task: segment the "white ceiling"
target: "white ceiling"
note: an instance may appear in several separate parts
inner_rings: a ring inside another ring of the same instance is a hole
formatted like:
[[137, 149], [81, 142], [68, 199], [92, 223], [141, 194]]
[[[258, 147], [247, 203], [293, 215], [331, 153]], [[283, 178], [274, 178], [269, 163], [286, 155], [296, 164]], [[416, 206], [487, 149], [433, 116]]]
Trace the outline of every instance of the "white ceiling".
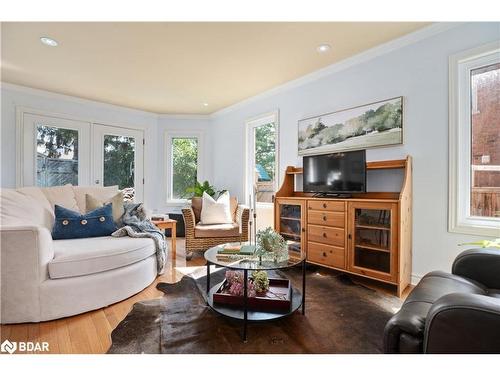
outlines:
[[[94, 23], [37, 23], [15, 22], [1, 24], [2, 53], [1, 70], [3, 81], [93, 100], [159, 113], [209, 114], [284, 83], [426, 26], [429, 23], [393, 23], [389, 22], [369, 23], [352, 22], [278, 23], [120, 23], [114, 22]], [[48, 36], [60, 42], [58, 47], [49, 47], [40, 43], [41, 36]], [[321, 42], [332, 45], [331, 51], [320, 55], [316, 49]]]

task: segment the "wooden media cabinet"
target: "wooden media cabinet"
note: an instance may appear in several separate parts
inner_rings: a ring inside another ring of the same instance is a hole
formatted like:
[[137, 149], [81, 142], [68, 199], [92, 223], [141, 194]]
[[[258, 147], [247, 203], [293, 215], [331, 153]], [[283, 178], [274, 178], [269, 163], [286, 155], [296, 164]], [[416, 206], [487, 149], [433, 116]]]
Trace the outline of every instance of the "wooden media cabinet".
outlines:
[[363, 276], [393, 285], [397, 288], [397, 295], [400, 296], [411, 281], [412, 237], [412, 160], [410, 156], [402, 160], [377, 161], [367, 162], [367, 170], [402, 169], [404, 174], [401, 190], [397, 192], [371, 192], [354, 194], [349, 198], [316, 198], [310, 193], [295, 191], [295, 175], [302, 174], [302, 168], [287, 167], [284, 181], [275, 198], [275, 228], [288, 242], [290, 249], [306, 253], [308, 263], [316, 264], [349, 273]]

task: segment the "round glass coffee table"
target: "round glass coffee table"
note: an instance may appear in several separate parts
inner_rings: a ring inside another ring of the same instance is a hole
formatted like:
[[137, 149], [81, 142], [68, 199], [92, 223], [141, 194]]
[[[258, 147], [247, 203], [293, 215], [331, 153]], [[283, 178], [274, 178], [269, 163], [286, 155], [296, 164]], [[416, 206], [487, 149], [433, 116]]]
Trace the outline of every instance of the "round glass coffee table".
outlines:
[[[243, 330], [242, 337], [245, 342], [247, 339], [247, 323], [250, 321], [263, 321], [279, 319], [290, 315], [300, 308], [302, 308], [302, 314], [305, 314], [306, 267], [306, 258], [305, 253], [293, 250], [289, 250], [289, 255], [287, 260], [277, 262], [272, 260], [261, 260], [258, 256], [254, 255], [243, 256], [239, 255], [229, 259], [222, 259], [217, 257], [218, 252], [225, 244], [213, 247], [206, 251], [204, 255], [207, 263], [207, 304], [214, 310], [220, 314], [231, 318], [243, 321]], [[248, 272], [259, 271], [281, 270], [293, 267], [298, 265], [302, 265], [302, 287], [300, 291], [291, 285], [291, 299], [290, 308], [286, 310], [277, 312], [273, 311], [259, 311], [249, 309], [248, 302]], [[224, 281], [214, 286], [211, 286], [210, 277], [210, 265], [222, 267], [233, 270], [239, 270], [243, 272], [244, 286], [243, 303], [243, 307], [231, 306], [222, 304], [214, 303], [214, 295], [219, 289]]]

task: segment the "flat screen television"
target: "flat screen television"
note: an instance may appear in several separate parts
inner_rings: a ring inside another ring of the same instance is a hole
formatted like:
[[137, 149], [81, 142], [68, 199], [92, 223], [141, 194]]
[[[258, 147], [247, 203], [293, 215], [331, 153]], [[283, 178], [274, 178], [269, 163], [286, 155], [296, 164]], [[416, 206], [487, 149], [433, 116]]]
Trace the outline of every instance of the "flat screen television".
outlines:
[[365, 150], [327, 154], [323, 155], [305, 156], [303, 159], [303, 191], [307, 192], [327, 194], [341, 194], [360, 193], [366, 191], [366, 154]]

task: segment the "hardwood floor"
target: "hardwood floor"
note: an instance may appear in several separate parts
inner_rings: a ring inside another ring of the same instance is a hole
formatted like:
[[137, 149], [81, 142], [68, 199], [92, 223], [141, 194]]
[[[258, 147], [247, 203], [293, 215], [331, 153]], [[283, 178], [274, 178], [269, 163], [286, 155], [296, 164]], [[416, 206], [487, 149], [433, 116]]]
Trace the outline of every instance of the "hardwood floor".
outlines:
[[[201, 266], [205, 264], [204, 258], [199, 256], [195, 257], [190, 261], [186, 262], [185, 257], [185, 248], [184, 239], [177, 239], [177, 257], [173, 262], [171, 252], [169, 256], [169, 269], [144, 290], [125, 300], [101, 309], [66, 318], [46, 322], [0, 325], [1, 343], [6, 339], [13, 341], [49, 342], [50, 354], [62, 353], [67, 354], [94, 354], [105, 353], [111, 345], [111, 332], [128, 313], [135, 302], [162, 297], [163, 293], [156, 289], [157, 282], [177, 282], [184, 275], [175, 268], [184, 267]], [[402, 298], [405, 299], [411, 288], [407, 288]], [[370, 284], [370, 286], [383, 290], [383, 288], [377, 285]]]

